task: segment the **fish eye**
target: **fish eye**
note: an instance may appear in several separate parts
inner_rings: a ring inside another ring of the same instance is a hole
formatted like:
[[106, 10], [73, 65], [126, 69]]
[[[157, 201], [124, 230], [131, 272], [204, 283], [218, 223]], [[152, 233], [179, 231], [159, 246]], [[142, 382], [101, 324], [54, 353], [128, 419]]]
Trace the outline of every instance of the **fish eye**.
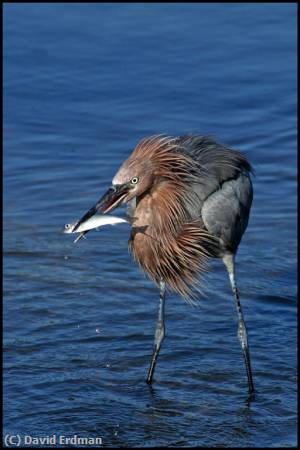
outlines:
[[133, 184], [133, 185], [138, 183], [139, 179], [139, 177], [133, 177], [131, 180], [131, 184]]
[[65, 227], [65, 229], [69, 229], [70, 228], [70, 224], [66, 224]]

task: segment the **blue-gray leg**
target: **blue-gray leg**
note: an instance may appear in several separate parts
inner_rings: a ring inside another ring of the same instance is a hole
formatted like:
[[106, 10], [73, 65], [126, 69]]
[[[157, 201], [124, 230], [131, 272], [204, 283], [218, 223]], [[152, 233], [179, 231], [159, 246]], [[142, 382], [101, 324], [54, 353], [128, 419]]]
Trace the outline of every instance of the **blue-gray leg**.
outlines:
[[238, 331], [237, 335], [241, 345], [243, 353], [246, 369], [248, 381], [249, 392], [252, 393], [254, 392], [254, 386], [252, 373], [250, 359], [250, 353], [247, 334], [247, 331], [244, 319], [238, 291], [235, 278], [235, 263], [233, 254], [227, 254], [223, 257], [223, 261], [228, 271], [229, 276], [231, 285], [235, 300], [238, 316]]
[[164, 319], [165, 305], [165, 295], [166, 287], [165, 283], [162, 279], [160, 282], [160, 301], [158, 317], [157, 326], [155, 334], [154, 349], [150, 366], [146, 382], [150, 385], [152, 382], [154, 371], [158, 355], [160, 350], [161, 344], [165, 336], [165, 323]]

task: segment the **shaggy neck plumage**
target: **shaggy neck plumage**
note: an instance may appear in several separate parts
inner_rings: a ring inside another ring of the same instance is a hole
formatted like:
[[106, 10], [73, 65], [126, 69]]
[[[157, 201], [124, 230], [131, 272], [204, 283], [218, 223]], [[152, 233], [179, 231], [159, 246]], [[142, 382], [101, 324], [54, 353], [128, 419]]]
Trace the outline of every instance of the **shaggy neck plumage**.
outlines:
[[197, 288], [199, 284], [199, 275], [207, 270], [207, 258], [213, 255], [215, 240], [203, 227], [201, 221], [192, 220], [187, 207], [188, 203], [193, 201], [189, 188], [189, 183], [195, 181], [195, 172], [200, 169], [195, 166], [195, 162], [187, 156], [177, 151], [176, 143], [173, 138], [156, 137], [141, 142], [134, 151], [129, 160], [129, 164], [142, 156], [154, 178], [154, 182], [150, 189], [141, 196], [137, 201], [132, 228], [132, 235], [129, 244], [129, 248], [140, 265], [157, 284], [162, 278], [171, 288], [187, 299], [193, 296], [193, 288]]
[[177, 194], [176, 185], [170, 181], [164, 181], [142, 198], [138, 204], [134, 214], [137, 220], [133, 224], [132, 238], [129, 242], [129, 247], [133, 254], [135, 259], [140, 265], [157, 284], [163, 278], [171, 288], [187, 299], [192, 297], [193, 288], [197, 288], [199, 283], [199, 275], [207, 270], [207, 258], [212, 255], [211, 250], [216, 241], [202, 228], [200, 221], [192, 221], [184, 206], [183, 197]]

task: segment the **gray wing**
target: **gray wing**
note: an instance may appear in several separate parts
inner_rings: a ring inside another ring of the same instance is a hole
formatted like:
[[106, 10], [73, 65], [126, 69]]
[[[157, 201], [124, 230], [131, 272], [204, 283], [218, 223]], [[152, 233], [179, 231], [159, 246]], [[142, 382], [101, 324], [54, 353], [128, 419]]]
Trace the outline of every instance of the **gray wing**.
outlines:
[[210, 194], [218, 189], [224, 182], [237, 177], [241, 172], [246, 173], [252, 172], [251, 166], [244, 155], [237, 151], [228, 148], [218, 143], [211, 138], [206, 136], [185, 136], [177, 138], [178, 151], [188, 156], [195, 161], [198, 167], [198, 182], [193, 188], [201, 200], [205, 200]]
[[236, 253], [239, 244], [248, 224], [249, 215], [252, 202], [253, 194], [252, 184], [249, 175], [241, 174], [236, 178], [223, 183], [221, 188], [213, 193], [204, 201], [201, 212], [202, 219], [205, 226], [210, 233], [220, 239], [220, 246], [221, 254], [227, 251], [232, 253]]
[[247, 226], [253, 195], [253, 191], [250, 176], [252, 169], [245, 156], [239, 152], [228, 148], [216, 142], [212, 138], [204, 136], [184, 136], [177, 139], [178, 150], [193, 159], [199, 167], [198, 178], [197, 182], [190, 185], [192, 199], [188, 208], [193, 219], [201, 219], [205, 228], [212, 234], [220, 239], [220, 252], [229, 251], [235, 253]]

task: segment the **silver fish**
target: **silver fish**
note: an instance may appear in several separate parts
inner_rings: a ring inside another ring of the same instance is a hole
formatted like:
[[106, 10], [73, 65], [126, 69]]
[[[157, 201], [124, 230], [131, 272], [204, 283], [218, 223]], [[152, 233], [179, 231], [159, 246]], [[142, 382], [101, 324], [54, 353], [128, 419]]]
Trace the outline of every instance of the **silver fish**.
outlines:
[[73, 231], [76, 226], [78, 222], [71, 223], [64, 225], [63, 233], [69, 234], [73, 233], [81, 233], [74, 241], [75, 244], [80, 238], [84, 237], [87, 232], [93, 229], [96, 229], [102, 226], [107, 225], [112, 225], [120, 223], [124, 223], [128, 222], [127, 220], [119, 217], [113, 216], [101, 215], [97, 215], [99, 216], [94, 216], [84, 222], [77, 228], [75, 232]]

